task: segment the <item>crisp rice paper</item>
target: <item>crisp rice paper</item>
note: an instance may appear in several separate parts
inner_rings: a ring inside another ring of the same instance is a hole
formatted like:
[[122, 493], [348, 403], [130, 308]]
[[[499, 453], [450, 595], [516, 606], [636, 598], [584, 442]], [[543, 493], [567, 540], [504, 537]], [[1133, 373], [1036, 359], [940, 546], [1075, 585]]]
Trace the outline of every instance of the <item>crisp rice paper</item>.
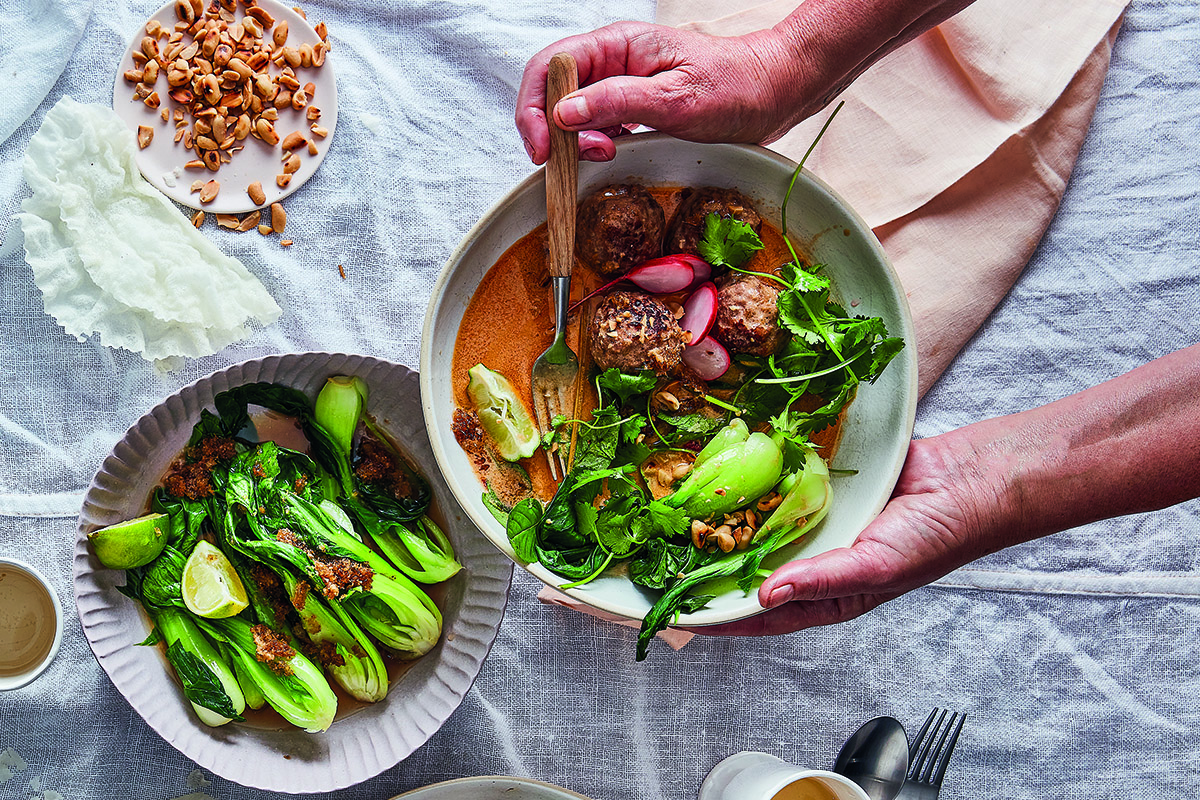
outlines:
[[282, 313], [262, 283], [239, 261], [224, 254], [191, 224], [168, 199], [144, 180], [136, 166], [134, 136], [111, 108], [81, 104], [66, 96], [51, 109], [29, 145], [24, 162], [24, 175], [34, 194], [23, 202], [20, 215], [27, 258], [43, 296], [45, 309], [70, 334], [81, 340], [97, 334], [103, 344], [140, 353], [150, 360], [211, 355], [249, 335], [248, 322], [269, 325]]

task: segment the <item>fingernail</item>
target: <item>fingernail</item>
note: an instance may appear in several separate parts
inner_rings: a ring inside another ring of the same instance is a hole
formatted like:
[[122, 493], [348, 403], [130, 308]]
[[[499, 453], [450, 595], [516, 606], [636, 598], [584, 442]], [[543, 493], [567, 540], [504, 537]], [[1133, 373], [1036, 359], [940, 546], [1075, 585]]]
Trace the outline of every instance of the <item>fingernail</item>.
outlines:
[[556, 115], [563, 124], [570, 126], [585, 124], [591, 120], [591, 115], [586, 98], [582, 96], [573, 96], [561, 100], [555, 108]]
[[769, 608], [774, 608], [791, 601], [794, 596], [794, 588], [790, 584], [786, 584], [773, 589], [767, 598], [766, 606]]
[[610, 160], [607, 154], [602, 148], [597, 147], [595, 148], [589, 148], [581, 151], [581, 159], [586, 161], [599, 162]]
[[522, 140], [526, 153], [532, 162], [534, 159], [534, 150], [532, 144], [528, 139], [523, 137]]

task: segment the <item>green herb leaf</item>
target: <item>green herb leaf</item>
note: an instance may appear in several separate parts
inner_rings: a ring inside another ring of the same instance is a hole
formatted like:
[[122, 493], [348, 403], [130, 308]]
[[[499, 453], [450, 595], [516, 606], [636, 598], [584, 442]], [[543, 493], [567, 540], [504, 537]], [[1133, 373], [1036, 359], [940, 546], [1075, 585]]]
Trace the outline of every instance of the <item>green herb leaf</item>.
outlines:
[[675, 427], [676, 431], [685, 435], [700, 436], [705, 436], [715, 432], [724, 426], [726, 421], [723, 417], [715, 416], [699, 413], [675, 415], [659, 414], [659, 419]]
[[663, 539], [650, 539], [641, 554], [629, 564], [630, 578], [634, 583], [653, 589], [664, 590], [681, 574], [691, 570], [695, 554], [700, 553], [690, 542], [680, 544], [669, 542]]
[[543, 515], [541, 503], [535, 498], [528, 498], [518, 503], [509, 513], [506, 522], [506, 533], [517, 558], [527, 563], [537, 562], [537, 530]]
[[715, 266], [740, 267], [748, 261], [763, 246], [760, 238], [751, 226], [739, 220], [729, 217], [722, 218], [714, 212], [707, 215], [705, 219], [705, 232], [698, 244], [699, 255], [706, 261]]
[[635, 375], [622, 372], [614, 367], [608, 369], [597, 378], [597, 385], [602, 389], [606, 389], [617, 395], [621, 404], [627, 403], [631, 396], [646, 393], [653, 389], [657, 381], [657, 375], [651, 370], [643, 370]]
[[678, 605], [678, 612], [682, 614], [692, 613], [706, 607], [710, 601], [714, 599], [717, 595], [696, 595], [687, 597]]

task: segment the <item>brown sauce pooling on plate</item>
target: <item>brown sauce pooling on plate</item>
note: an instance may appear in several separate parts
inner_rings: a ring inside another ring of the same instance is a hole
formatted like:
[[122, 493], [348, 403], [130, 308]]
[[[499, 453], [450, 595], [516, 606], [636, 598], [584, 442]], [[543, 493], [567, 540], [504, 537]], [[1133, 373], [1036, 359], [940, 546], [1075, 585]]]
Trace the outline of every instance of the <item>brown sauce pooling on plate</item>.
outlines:
[[[487, 272], [469, 303], [459, 327], [451, 364], [451, 380], [457, 408], [441, 412], [454, 415], [454, 433], [472, 460], [477, 475], [483, 484], [494, 480], [496, 470], [492, 459], [475, 457], [475, 441], [459, 414], [469, 414], [472, 405], [467, 395], [468, 370], [478, 362], [504, 375], [529, 405], [531, 394], [531, 373], [534, 362], [553, 340], [553, 306], [549, 280], [546, 229], [544, 223], [512, 245]], [[793, 259], [779, 231], [764, 221], [760, 233], [764, 246], [745, 267], [751, 271], [768, 272]], [[551, 498], [557, 486], [550, 476], [544, 451], [519, 462], [529, 475], [534, 493], [545, 502]], [[606, 279], [577, 264], [572, 276], [571, 294], [573, 303], [604, 283]], [[649, 192], [664, 210], [667, 221], [672, 219], [684, 195], [684, 188], [648, 187]], [[826, 461], [831, 460], [840, 438], [841, 423], [809, 437]], [[581, 316], [578, 308], [570, 317], [566, 341], [582, 359], [587, 348], [580, 335]], [[574, 416], [588, 420], [595, 405], [594, 391], [589, 386]], [[665, 296], [663, 301], [679, 303], [685, 295]], [[814, 410], [822, 404], [815, 396], [810, 406], [801, 410]], [[597, 298], [579, 308], [594, 309]], [[468, 434], [466, 442], [459, 435], [460, 429]], [[508, 500], [496, 485], [502, 500]]]

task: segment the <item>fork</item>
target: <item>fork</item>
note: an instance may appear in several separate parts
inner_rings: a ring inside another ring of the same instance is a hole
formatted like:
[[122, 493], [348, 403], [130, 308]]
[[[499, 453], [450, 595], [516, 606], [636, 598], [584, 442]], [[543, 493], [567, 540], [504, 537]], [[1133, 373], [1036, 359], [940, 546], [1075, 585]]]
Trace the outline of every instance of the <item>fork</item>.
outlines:
[[938, 797], [947, 766], [956, 744], [966, 718], [966, 714], [938, 708], [934, 708], [918, 733], [911, 749], [912, 755], [906, 779], [895, 800], [934, 800]]
[[[532, 372], [532, 397], [539, 430], [543, 435], [550, 430], [555, 415], [569, 416], [568, 398], [579, 370], [579, 359], [566, 342], [567, 312], [569, 302], [571, 273], [574, 261], [575, 215], [578, 175], [578, 133], [560, 130], [554, 122], [553, 108], [561, 98], [578, 88], [577, 66], [570, 54], [558, 53], [551, 59], [548, 70], [546, 115], [550, 136], [550, 155], [546, 166], [547, 230], [555, 314], [555, 337], [551, 345], [535, 362]], [[559, 480], [555, 464], [566, 475], [568, 464], [561, 445], [553, 452], [547, 449], [547, 458], [552, 479]]]

